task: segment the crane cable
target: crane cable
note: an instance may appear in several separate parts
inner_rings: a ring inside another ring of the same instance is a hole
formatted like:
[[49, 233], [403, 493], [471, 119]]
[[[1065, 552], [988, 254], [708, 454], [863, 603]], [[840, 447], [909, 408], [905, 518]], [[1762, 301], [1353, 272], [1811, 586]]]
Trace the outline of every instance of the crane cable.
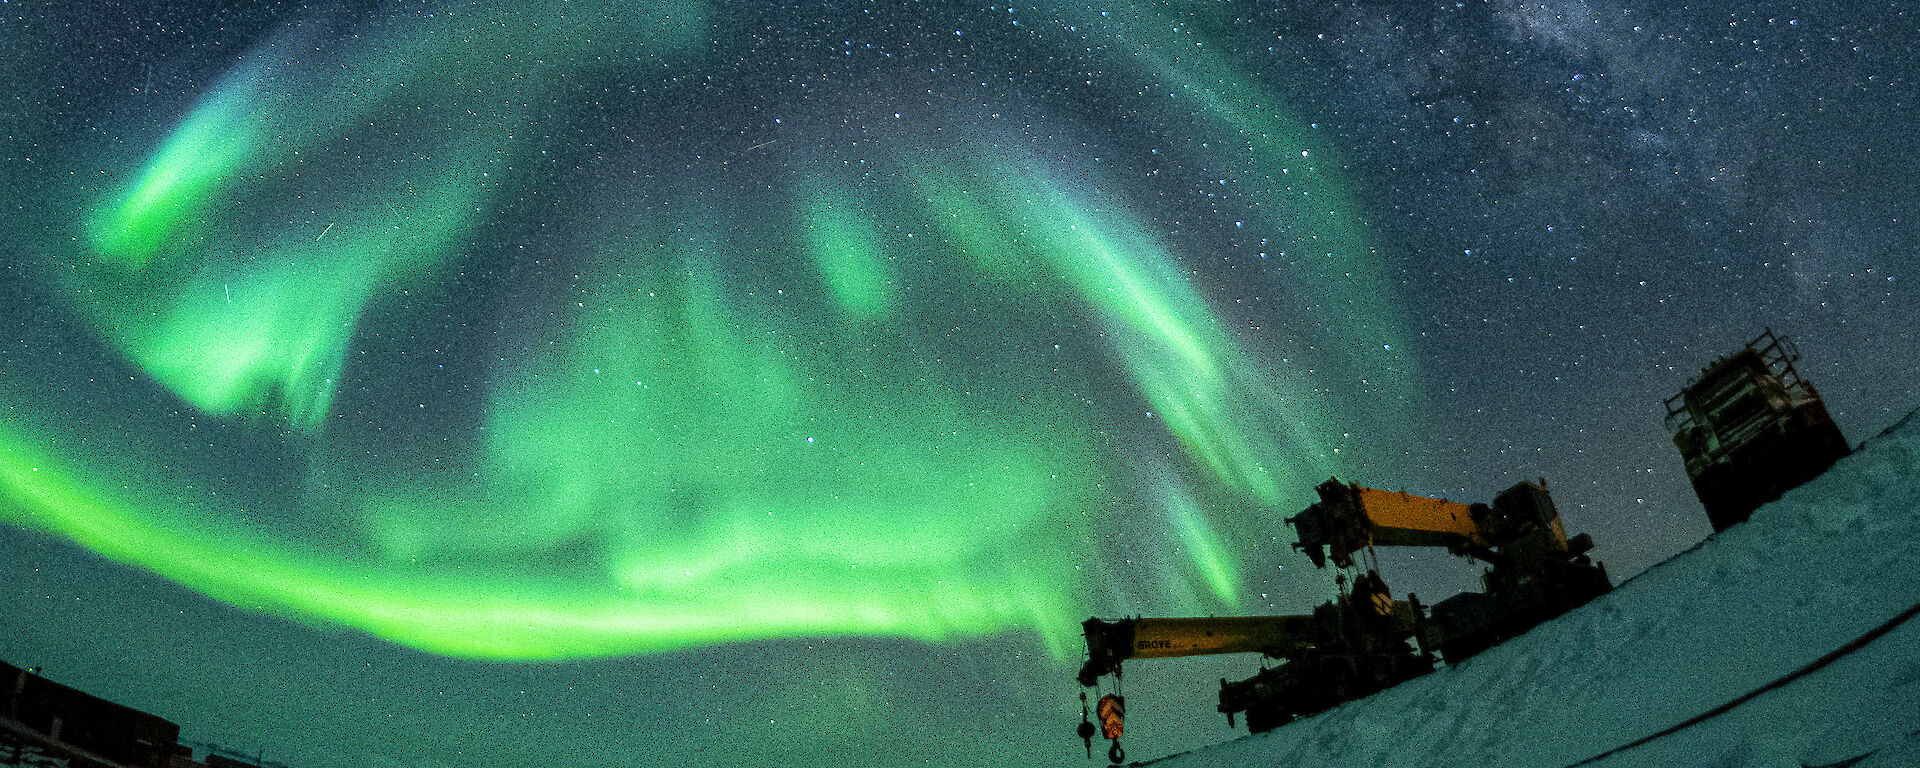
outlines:
[[1659, 732], [1568, 765], [1567, 768], [1578, 768], [1644, 745], [1725, 714], [1759, 696], [1789, 684], [1861, 649], [1920, 614], [1919, 602], [1888, 621], [1866, 632], [1831, 652], [1800, 668], [1708, 711]]

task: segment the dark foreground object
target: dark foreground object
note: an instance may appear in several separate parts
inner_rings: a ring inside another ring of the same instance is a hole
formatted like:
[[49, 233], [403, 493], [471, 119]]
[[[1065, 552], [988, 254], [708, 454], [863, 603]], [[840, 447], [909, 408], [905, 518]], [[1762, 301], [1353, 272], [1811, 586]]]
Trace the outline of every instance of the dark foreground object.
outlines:
[[1666, 423], [1685, 462], [1687, 473], [1716, 533], [1748, 519], [1754, 510], [1822, 473], [1851, 450], [1812, 384], [1800, 377], [1793, 365], [1800, 355], [1787, 339], [1767, 330], [1740, 351], [1714, 361], [1687, 387], [1666, 401], [1668, 412]]

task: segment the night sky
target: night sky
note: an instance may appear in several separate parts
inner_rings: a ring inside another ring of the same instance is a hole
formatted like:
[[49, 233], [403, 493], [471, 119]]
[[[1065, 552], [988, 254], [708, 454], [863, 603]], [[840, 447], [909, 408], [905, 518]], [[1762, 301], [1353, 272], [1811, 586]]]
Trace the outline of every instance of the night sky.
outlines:
[[[1333, 596], [1335, 577], [1288, 550], [1291, 516], [1327, 477], [1473, 502], [1545, 476], [1571, 532], [1589, 531], [1616, 582], [1698, 542], [1709, 530], [1663, 427], [1664, 401], [1705, 364], [1770, 328], [1791, 336], [1849, 440], [1866, 439], [1920, 404], [1920, 231], [1909, 202], [1920, 190], [1920, 20], [1897, 3], [1787, 3], [1765, 9], [1608, 2], [1043, 4], [667, 2], [121, 3], [0, 2], [0, 455], [0, 659], [181, 723], [184, 735], [294, 766], [1077, 764], [1079, 621], [1087, 616], [1298, 613]], [[1245, 657], [1130, 665], [1130, 753], [1138, 760], [1231, 737], [1212, 707], [1218, 680], [1258, 668]], [[1387, 583], [1431, 602], [1476, 583], [1474, 567], [1441, 554], [1380, 551]]]

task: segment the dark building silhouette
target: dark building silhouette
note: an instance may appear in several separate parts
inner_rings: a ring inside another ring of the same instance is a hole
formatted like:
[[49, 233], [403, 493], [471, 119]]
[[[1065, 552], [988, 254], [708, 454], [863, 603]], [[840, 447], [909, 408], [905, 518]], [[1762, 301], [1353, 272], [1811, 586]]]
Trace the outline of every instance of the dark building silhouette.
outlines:
[[36, 673], [0, 662], [0, 712], [15, 726], [41, 738], [50, 752], [67, 753], [74, 765], [93, 765], [103, 761], [132, 768], [171, 768], [177, 746], [179, 727], [171, 721], [105, 700], [43, 678]]

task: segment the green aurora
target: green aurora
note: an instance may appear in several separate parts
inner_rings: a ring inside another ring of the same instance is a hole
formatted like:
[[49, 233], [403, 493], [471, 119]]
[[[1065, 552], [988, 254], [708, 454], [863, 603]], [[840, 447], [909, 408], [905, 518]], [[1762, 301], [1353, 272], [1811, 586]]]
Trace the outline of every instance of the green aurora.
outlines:
[[[1086, 613], [1145, 598], [1101, 592], [1113, 574], [1148, 573], [1164, 610], [1217, 611], [1239, 605], [1250, 551], [1219, 535], [1243, 520], [1269, 519], [1337, 470], [1355, 402], [1377, 403], [1367, 422], [1404, 418], [1417, 387], [1395, 305], [1332, 147], [1286, 113], [1272, 87], [1240, 73], [1199, 30], [1146, 10], [1046, 9], [1075, 32], [1038, 43], [1068, 50], [1085, 35], [1101, 40], [1100, 64], [1157, 85], [1158, 107], [1118, 129], [1107, 116], [1061, 114], [1011, 93], [1008, 109], [1051, 127], [1045, 138], [976, 122], [958, 100], [937, 102], [897, 130], [845, 130], [842, 110], [868, 94], [791, 103], [779, 125], [836, 141], [754, 141], [751, 152], [698, 147], [694, 130], [654, 140], [622, 162], [647, 170], [572, 195], [540, 132], [549, 104], [585, 102], [572, 83], [608, 78], [609, 60], [677, 82], [732, 54], [723, 15], [709, 6], [554, 3], [484, 7], [394, 22], [317, 54], [297, 27], [255, 51], [147, 145], [145, 157], [56, 186], [75, 206], [48, 206], [30, 286], [99, 342], [98, 372], [126, 372], [113, 397], [82, 412], [17, 370], [0, 384], [0, 514], [243, 608], [364, 632], [438, 655], [539, 660], [653, 651], [721, 642], [854, 633], [936, 640], [1029, 629], [1065, 657]], [[1285, 330], [1254, 332], [1209, 271], [1203, 237], [1171, 233], [1144, 210], [1159, 188], [1091, 152], [1178, 130], [1213, 139], [1165, 148], [1222, 180], [1225, 221], [1284, 285]], [[433, 398], [382, 389], [380, 370], [414, 345], [467, 346], [467, 369], [434, 381]], [[492, 331], [413, 341], [409, 329], [462, 300], [463, 279], [486, 273]], [[501, 246], [501, 212], [540, 194], [575, 201], [554, 235]], [[215, 467], [178, 431], [183, 417], [257, 450], [247, 467]], [[661, 126], [726, 111], [666, 87]], [[1166, 530], [1164, 554], [1143, 559], [1112, 540]], [[282, 479], [278, 494], [237, 492], [252, 472]], [[36, 374], [75, 375], [49, 361]]]

